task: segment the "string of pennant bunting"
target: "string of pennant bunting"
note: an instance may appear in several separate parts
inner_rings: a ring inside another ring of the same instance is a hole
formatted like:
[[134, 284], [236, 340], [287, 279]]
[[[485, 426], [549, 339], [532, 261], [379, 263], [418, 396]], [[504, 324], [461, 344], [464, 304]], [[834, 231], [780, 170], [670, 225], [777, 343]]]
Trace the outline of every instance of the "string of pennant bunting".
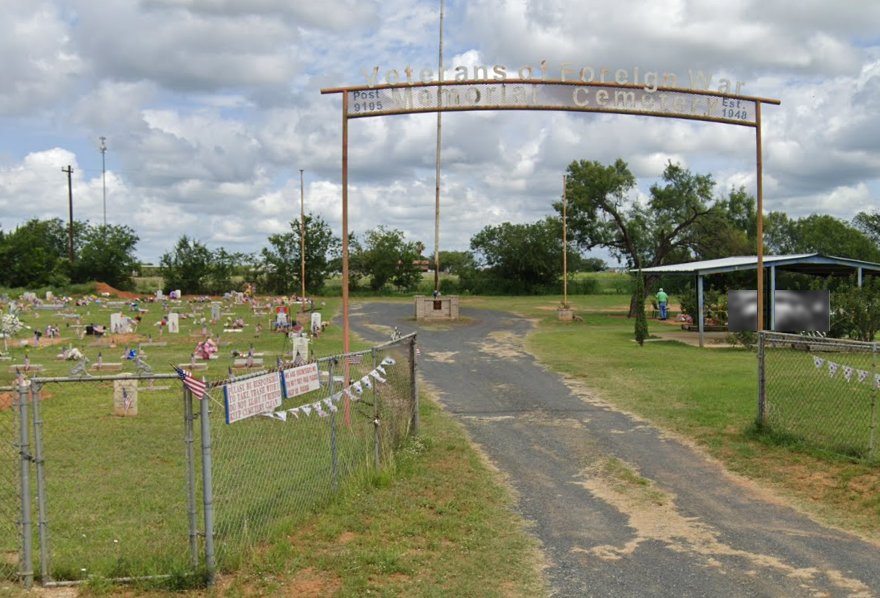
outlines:
[[280, 411], [265, 412], [262, 416], [286, 422], [291, 415], [296, 419], [303, 417], [308, 417], [313, 413], [320, 417], [326, 417], [338, 411], [337, 404], [345, 397], [354, 402], [359, 401], [365, 391], [373, 388], [374, 381], [380, 383], [387, 383], [387, 372], [385, 368], [395, 365], [396, 361], [391, 357], [386, 357], [373, 370], [348, 386], [328, 397], [321, 400]]
[[[830, 360], [813, 355], [812, 357], [814, 365], [818, 371], [826, 367], [830, 377], [834, 378], [839, 370], [842, 376], [848, 383], [854, 378], [860, 383], [865, 383], [869, 378], [871, 374], [869, 371], [852, 367], [848, 365], [839, 364]], [[880, 373], [873, 374], [873, 383], [875, 388], [880, 389]]]

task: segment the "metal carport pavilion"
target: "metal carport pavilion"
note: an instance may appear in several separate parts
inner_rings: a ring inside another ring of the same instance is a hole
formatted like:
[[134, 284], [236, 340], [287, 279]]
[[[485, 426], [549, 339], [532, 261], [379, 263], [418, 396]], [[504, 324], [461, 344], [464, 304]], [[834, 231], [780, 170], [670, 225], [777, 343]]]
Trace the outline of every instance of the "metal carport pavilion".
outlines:
[[[825, 277], [830, 276], [848, 276], [855, 273], [860, 287], [865, 275], [880, 275], [880, 264], [872, 262], [823, 255], [818, 253], [775, 256], [764, 256], [762, 265], [769, 270], [771, 298], [776, 288], [776, 271], [781, 270]], [[695, 275], [697, 279], [698, 319], [699, 341], [701, 348], [704, 344], [704, 301], [703, 278], [708, 275], [750, 270], [756, 270], [758, 266], [758, 256], [732, 256], [725, 258], [666, 265], [642, 269], [643, 274]], [[775, 310], [772, 300], [770, 306], [770, 329], [773, 330], [775, 325]]]

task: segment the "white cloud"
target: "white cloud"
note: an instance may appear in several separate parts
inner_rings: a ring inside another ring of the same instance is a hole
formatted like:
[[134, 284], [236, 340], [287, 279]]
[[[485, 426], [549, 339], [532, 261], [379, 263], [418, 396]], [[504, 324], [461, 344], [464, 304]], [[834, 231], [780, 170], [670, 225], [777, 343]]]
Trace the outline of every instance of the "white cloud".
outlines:
[[[60, 169], [70, 163], [74, 169], [75, 213], [94, 222], [102, 217], [103, 195], [98, 137], [107, 137], [108, 221], [129, 223], [139, 233], [141, 256], [154, 262], [184, 233], [232, 251], [258, 251], [271, 233], [284, 232], [298, 215], [299, 169], [306, 171], [306, 207], [340, 231], [341, 116], [339, 96], [319, 94], [322, 87], [364, 83], [363, 69], [437, 68], [438, 4], [432, 0], [291, 2], [283, 0], [39, 0], [6, 2], [0, 37], [0, 221], [5, 231], [29, 218], [66, 217], [67, 180]], [[764, 107], [765, 206], [799, 215], [822, 212], [849, 219], [856, 211], [878, 207], [880, 160], [880, 3], [859, 2], [858, 10], [820, 0], [804, 0], [795, 9], [781, 0], [695, 0], [575, 3], [551, 0], [447, 0], [445, 65], [546, 66], [556, 77], [562, 64], [675, 72], [686, 85], [689, 69], [745, 83], [744, 93], [782, 99], [782, 105]], [[608, 163], [622, 157], [639, 178], [641, 196], [671, 159], [715, 178], [720, 194], [735, 186], [755, 187], [754, 130], [714, 124], [609, 115], [540, 112], [452, 113], [443, 116], [441, 248], [466, 248], [470, 237], [487, 224], [534, 221], [550, 213], [561, 192], [561, 177], [570, 161], [582, 159]], [[361, 232], [385, 223], [433, 247], [435, 114], [354, 120], [349, 123], [350, 229]]]

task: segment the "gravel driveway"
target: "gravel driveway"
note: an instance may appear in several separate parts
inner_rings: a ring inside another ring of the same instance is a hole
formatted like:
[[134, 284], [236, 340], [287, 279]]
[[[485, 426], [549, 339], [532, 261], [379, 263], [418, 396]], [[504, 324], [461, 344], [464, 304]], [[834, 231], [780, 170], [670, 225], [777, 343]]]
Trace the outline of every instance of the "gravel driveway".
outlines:
[[[527, 320], [505, 313], [463, 309], [468, 324], [442, 329], [436, 326], [418, 330], [421, 352], [419, 367], [424, 379], [439, 392], [439, 399], [507, 478], [517, 497], [517, 510], [533, 525], [532, 532], [540, 540], [548, 565], [546, 574], [554, 596], [880, 596], [880, 550], [854, 536], [815, 523], [744, 480], [731, 476], [705, 456], [647, 423], [620, 412], [592, 396], [588, 388], [572, 388], [558, 375], [545, 371], [522, 347], [531, 325]], [[369, 303], [351, 306], [352, 329], [371, 341], [387, 340], [390, 327], [397, 325], [404, 334], [416, 330], [411, 305]], [[647, 485], [625, 475], [629, 469], [652, 482]]]

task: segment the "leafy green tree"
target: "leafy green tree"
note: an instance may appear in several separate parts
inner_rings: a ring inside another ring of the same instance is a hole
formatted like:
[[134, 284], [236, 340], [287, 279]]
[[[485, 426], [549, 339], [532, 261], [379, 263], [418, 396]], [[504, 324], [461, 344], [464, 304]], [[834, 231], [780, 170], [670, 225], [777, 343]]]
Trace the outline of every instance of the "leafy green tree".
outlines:
[[[301, 290], [302, 269], [301, 262], [300, 220], [291, 221], [291, 232], [272, 235], [268, 238], [270, 247], [261, 249], [263, 279], [267, 290], [280, 294], [299, 294]], [[332, 229], [321, 217], [309, 214], [303, 219], [305, 231], [305, 276], [307, 293], [317, 294], [321, 292], [334, 267], [334, 259], [338, 257], [341, 247], [341, 240], [332, 233]]]
[[562, 273], [562, 239], [561, 220], [549, 217], [532, 224], [517, 224], [505, 223], [495, 226], [486, 226], [471, 239], [470, 245], [477, 261], [495, 291], [516, 293], [521, 292], [531, 292], [543, 286], [555, 285]]
[[380, 290], [390, 282], [399, 289], [409, 290], [415, 287], [421, 278], [420, 267], [413, 262], [420, 259], [419, 243], [406, 241], [404, 233], [397, 229], [388, 229], [383, 225], [365, 234], [363, 245], [352, 248], [351, 263], [352, 270], [357, 274], [370, 277], [370, 288], [375, 291]]
[[880, 283], [875, 276], [866, 277], [860, 289], [853, 279], [832, 293], [832, 333], [841, 336], [845, 336], [863, 341], [874, 341], [878, 331], [880, 331]]
[[[577, 161], [570, 164], [567, 170], [568, 225], [575, 243], [582, 249], [588, 251], [596, 247], [603, 247], [632, 268], [641, 269], [690, 259], [695, 227], [712, 215], [714, 182], [710, 175], [696, 175], [676, 164], [668, 163], [662, 175], [662, 183], [650, 186], [650, 199], [645, 203], [634, 201], [631, 194], [636, 182], [626, 163], [619, 158], [614, 164], [606, 167], [595, 161]], [[645, 281], [646, 292], [652, 289], [658, 277], [648, 276]], [[636, 316], [636, 305], [634, 301], [630, 304], [630, 316]], [[561, 201], [554, 206], [561, 213]]]
[[140, 266], [134, 253], [139, 239], [132, 228], [125, 225], [99, 225], [86, 227], [79, 236], [81, 245], [77, 258], [73, 266], [73, 277], [76, 282], [100, 281], [120, 289], [133, 289], [132, 273]]
[[859, 212], [853, 220], [853, 226], [870, 238], [877, 246], [880, 246], [880, 212], [875, 211], [873, 212]]
[[60, 286], [69, 283], [69, 266], [67, 240], [67, 228], [60, 219], [43, 220], [33, 219], [5, 234], [0, 245], [0, 281], [4, 286], [19, 287], [55, 285]]
[[223, 248], [219, 248], [211, 252], [208, 271], [203, 281], [203, 291], [210, 294], [219, 295], [232, 290], [239, 290], [241, 285], [233, 281], [235, 274], [246, 261], [246, 256], [241, 253], [229, 253]]
[[694, 258], [703, 260], [714, 259], [736, 255], [752, 255], [756, 253], [757, 224], [756, 199], [740, 187], [731, 190], [728, 196], [716, 201], [707, 215], [695, 223], [691, 235], [689, 245]]
[[467, 251], [446, 251], [440, 250], [439, 255], [440, 265], [441, 271], [450, 274], [460, 274], [463, 269], [473, 263], [474, 257], [472, 253]]
[[791, 219], [784, 213], [772, 212], [765, 219], [765, 246], [769, 252], [780, 254], [805, 253], [812, 253], [816, 252], [831, 256], [872, 261], [880, 261], [880, 249], [870, 236], [855, 226], [832, 216], [815, 214], [799, 219]]
[[205, 293], [206, 286], [212, 263], [212, 254], [206, 246], [196, 240], [183, 235], [178, 241], [173, 250], [161, 256], [159, 270], [160, 274], [164, 279], [165, 287], [168, 291], [178, 289], [185, 293]]

